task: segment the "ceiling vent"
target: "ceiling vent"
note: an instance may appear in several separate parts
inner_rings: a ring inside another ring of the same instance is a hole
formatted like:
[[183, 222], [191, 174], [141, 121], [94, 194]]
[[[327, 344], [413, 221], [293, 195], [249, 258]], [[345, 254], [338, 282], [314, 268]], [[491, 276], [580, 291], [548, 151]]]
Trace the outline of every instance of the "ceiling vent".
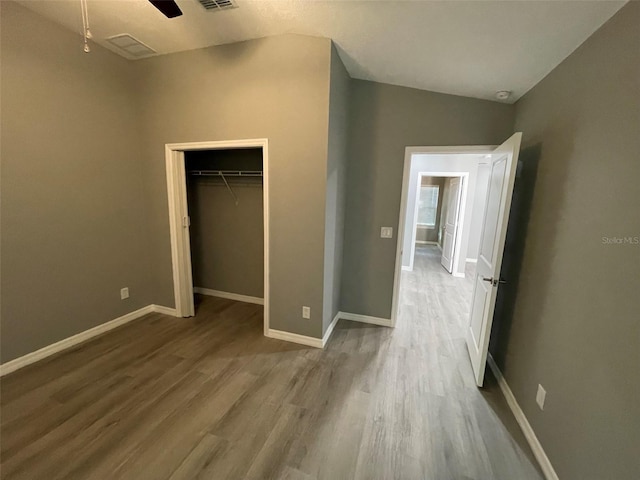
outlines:
[[234, 0], [197, 0], [205, 9], [210, 10], [225, 10], [230, 9], [237, 8], [237, 5]]
[[106, 39], [110, 44], [114, 46], [120, 51], [130, 57], [137, 59], [147, 57], [153, 55], [157, 52], [140, 41], [128, 34], [119, 34]]

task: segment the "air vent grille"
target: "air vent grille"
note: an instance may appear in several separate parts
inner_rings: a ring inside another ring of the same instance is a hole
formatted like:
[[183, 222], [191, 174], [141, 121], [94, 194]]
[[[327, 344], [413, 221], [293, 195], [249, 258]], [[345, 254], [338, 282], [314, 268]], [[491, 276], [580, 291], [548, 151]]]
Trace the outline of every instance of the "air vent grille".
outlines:
[[197, 0], [205, 9], [210, 10], [224, 10], [228, 9], [237, 8], [237, 6], [233, 0]]
[[120, 34], [107, 38], [106, 40], [127, 56], [135, 58], [135, 59], [147, 57], [153, 55], [157, 52], [140, 41], [128, 34]]

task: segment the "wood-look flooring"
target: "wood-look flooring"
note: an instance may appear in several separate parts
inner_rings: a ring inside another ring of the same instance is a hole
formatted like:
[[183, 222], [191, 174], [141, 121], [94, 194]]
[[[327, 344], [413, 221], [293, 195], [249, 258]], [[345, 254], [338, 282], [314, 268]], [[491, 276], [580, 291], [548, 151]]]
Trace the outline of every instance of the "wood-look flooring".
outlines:
[[392, 479], [489, 479], [522, 480], [542, 478], [494, 382], [482, 392], [475, 387], [464, 343], [463, 325], [468, 309], [468, 280], [453, 278], [440, 267], [436, 250], [419, 248], [414, 272], [402, 272], [402, 311], [395, 329], [340, 320], [325, 351], [263, 337], [261, 306], [208, 297], [201, 298], [195, 319], [177, 319], [155, 313], [57, 356], [4, 377], [1, 381], [1, 479], [173, 479], [287, 479], [291, 480]]

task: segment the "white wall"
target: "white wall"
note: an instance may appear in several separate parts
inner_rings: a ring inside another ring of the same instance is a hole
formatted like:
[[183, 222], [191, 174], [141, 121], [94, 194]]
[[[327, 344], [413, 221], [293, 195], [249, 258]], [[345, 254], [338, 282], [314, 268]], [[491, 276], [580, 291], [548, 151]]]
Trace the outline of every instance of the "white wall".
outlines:
[[[410, 267], [411, 260], [416, 200], [419, 174], [423, 172], [435, 172], [468, 173], [467, 199], [464, 203], [464, 211], [461, 219], [461, 243], [459, 247], [461, 252], [467, 252], [469, 248], [469, 241], [471, 228], [469, 220], [474, 206], [476, 191], [476, 181], [478, 166], [483, 157], [478, 155], [464, 154], [440, 154], [436, 155], [422, 154], [416, 154], [412, 156], [404, 231], [403, 244], [402, 267]], [[465, 261], [454, 263], [454, 273], [464, 274]], [[466, 254], [462, 257], [466, 259]]]
[[491, 169], [489, 163], [479, 163], [477, 173], [474, 205], [472, 214], [470, 220], [470, 231], [468, 248], [467, 253], [467, 259], [477, 259], [480, 245], [480, 239], [487, 196], [488, 183]]

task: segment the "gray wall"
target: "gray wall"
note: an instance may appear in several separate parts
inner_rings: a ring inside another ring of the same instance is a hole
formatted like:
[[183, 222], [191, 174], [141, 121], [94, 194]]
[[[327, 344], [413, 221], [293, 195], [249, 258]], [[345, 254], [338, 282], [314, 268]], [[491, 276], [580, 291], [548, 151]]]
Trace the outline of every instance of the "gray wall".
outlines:
[[[147, 192], [143, 184], [144, 166], [140, 159], [139, 138], [140, 134], [133, 75], [126, 60], [96, 45], [89, 55], [83, 53], [81, 37], [11, 2], [1, 3], [2, 184], [1, 189], [2, 216], [1, 326], [2, 332], [1, 361], [5, 362], [152, 303], [153, 284], [150, 275]], [[130, 298], [121, 302], [119, 289], [130, 287]]]
[[439, 187], [437, 204], [436, 219], [434, 227], [427, 227], [418, 225], [416, 229], [416, 242], [438, 242], [438, 233], [440, 228], [442, 205], [443, 198], [445, 177], [422, 177], [421, 185], [426, 186], [435, 185]]
[[[514, 106], [494, 102], [442, 94], [360, 80], [352, 80], [349, 161], [347, 179], [347, 203], [345, 223], [344, 257], [341, 296], [341, 311], [390, 318], [397, 232], [399, 224], [399, 215], [405, 146], [466, 145], [500, 144], [513, 133]], [[395, 239], [380, 239], [381, 226], [393, 226]]]
[[331, 55], [328, 146], [325, 219], [324, 286], [323, 335], [340, 308], [340, 296], [343, 255], [344, 225], [346, 194], [346, 184], [349, 95], [351, 80], [342, 62], [334, 45], [332, 43]]
[[264, 245], [262, 184], [253, 180], [228, 178], [228, 182], [238, 200], [238, 206], [223, 182], [211, 178], [190, 176], [188, 185], [191, 245], [191, 254], [194, 286], [262, 298], [264, 279]]
[[[640, 301], [640, 244], [604, 244], [603, 237], [639, 237], [640, 161], [640, 2], [630, 2], [517, 104], [516, 130], [524, 132], [523, 154], [527, 163], [538, 163], [522, 257], [521, 273], [512, 316], [501, 320], [502, 349], [494, 350], [509, 384], [560, 477], [565, 480], [640, 479]], [[544, 412], [534, 403], [538, 382], [548, 390]]]
[[[152, 251], [155, 260], [152, 272], [155, 279], [156, 303], [173, 307], [174, 301], [169, 233], [164, 148], [165, 143], [261, 138], [269, 138], [270, 212], [270, 310], [271, 328], [316, 337], [322, 336], [327, 153], [331, 41], [327, 39], [292, 35], [285, 35], [139, 60], [134, 63], [142, 105], [144, 158], [145, 173], [150, 182]], [[311, 320], [301, 319], [302, 305], [311, 306]]]

